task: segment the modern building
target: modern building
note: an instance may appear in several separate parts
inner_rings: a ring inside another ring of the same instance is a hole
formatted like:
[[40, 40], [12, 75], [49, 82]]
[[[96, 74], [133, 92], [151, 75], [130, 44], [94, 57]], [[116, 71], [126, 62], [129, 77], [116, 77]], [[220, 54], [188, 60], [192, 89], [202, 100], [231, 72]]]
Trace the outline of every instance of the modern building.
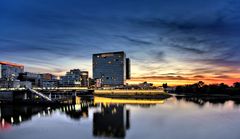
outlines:
[[68, 86], [72, 87], [81, 86], [81, 73], [80, 69], [75, 69], [71, 70], [64, 75], [66, 76], [61, 76], [60, 79], [60, 86], [64, 86], [66, 87]]
[[58, 77], [54, 75], [49, 73], [42, 73], [44, 74], [40, 74], [41, 78], [41, 83], [40, 87], [47, 88], [51, 88], [58, 87], [58, 82], [60, 81], [56, 78]]
[[0, 79], [6, 81], [12, 81], [16, 80], [19, 75], [19, 73], [23, 73], [24, 71], [24, 67], [23, 65], [7, 62], [0, 62]]
[[56, 78], [58, 77], [54, 75], [49, 73], [42, 73], [44, 74], [40, 74], [42, 80], [49, 81], [58, 79]]
[[[115, 52], [103, 53], [93, 54], [93, 77], [96, 81], [96, 79], [101, 79], [102, 86], [121, 86], [125, 85], [127, 77], [127, 74], [129, 78], [130, 76], [130, 59], [126, 60], [126, 56], [125, 52], [121, 51], [119, 52]], [[129, 64], [127, 67], [127, 62], [126, 62], [127, 60]]]
[[36, 73], [28, 72], [23, 72], [25, 73], [20, 73], [18, 79], [21, 81], [28, 81], [32, 83], [32, 86], [36, 87], [40, 87], [41, 85], [42, 80], [41, 79], [41, 75]]
[[89, 85], [89, 75], [88, 71], [81, 71], [81, 86], [88, 87]]
[[74, 69], [72, 70], [71, 70], [65, 74], [66, 75], [60, 77], [60, 81], [59, 84], [60, 86], [69, 87], [78, 87], [76, 86], [88, 87], [89, 85], [89, 75], [88, 71], [82, 71], [79, 69]]

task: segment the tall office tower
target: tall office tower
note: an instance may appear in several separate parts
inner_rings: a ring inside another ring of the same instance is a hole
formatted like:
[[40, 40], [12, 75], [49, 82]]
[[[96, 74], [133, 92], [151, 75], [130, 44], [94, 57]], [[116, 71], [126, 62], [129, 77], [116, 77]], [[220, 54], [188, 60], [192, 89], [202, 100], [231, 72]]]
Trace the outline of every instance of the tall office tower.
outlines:
[[23, 65], [7, 62], [0, 62], [0, 79], [8, 81], [12, 81], [16, 79], [17, 79], [17, 78], [19, 75], [19, 73], [23, 73], [24, 71], [24, 67]]
[[126, 56], [124, 52], [122, 51], [118, 52], [113, 52], [103, 53], [93, 54], [93, 78], [96, 79], [101, 79], [102, 86], [120, 86], [125, 85], [126, 79]]

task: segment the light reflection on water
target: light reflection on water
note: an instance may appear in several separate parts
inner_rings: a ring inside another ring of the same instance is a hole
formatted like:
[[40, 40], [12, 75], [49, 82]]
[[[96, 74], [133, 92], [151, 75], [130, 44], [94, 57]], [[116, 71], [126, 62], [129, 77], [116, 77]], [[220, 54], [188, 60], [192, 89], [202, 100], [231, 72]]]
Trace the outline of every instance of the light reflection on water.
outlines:
[[207, 138], [216, 139], [239, 139], [240, 135], [240, 121], [239, 117], [240, 111], [239, 102], [236, 101], [210, 100], [195, 98], [174, 97], [166, 100], [131, 100], [113, 99], [99, 98], [95, 97], [94, 99], [77, 99], [78, 104], [65, 106], [44, 107], [36, 106], [0, 106], [0, 139], [32, 139], [55, 138], [62, 139], [69, 138], [73, 139], [86, 138], [125, 138], [129, 139], [142, 138], [146, 138], [153, 139], [157, 138], [170, 139], [180, 138], [191, 139], [203, 139]]

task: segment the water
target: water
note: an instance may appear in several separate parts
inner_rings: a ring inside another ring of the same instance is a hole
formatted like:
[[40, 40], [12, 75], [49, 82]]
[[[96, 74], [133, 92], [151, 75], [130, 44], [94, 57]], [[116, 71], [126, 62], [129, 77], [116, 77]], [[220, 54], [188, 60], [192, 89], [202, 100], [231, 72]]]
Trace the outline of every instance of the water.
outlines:
[[85, 139], [92, 138], [118, 138], [135, 139], [139, 138], [148, 139], [207, 139], [240, 139], [240, 130], [240, 110], [239, 103], [230, 100], [228, 101], [209, 101], [198, 99], [183, 99], [174, 97], [166, 100], [155, 100], [151, 101], [145, 100], [128, 100], [97, 98], [93, 100], [78, 100], [78, 104], [76, 105], [50, 107], [28, 106], [1, 106], [1, 118], [0, 139], [65, 139], [69, 138], [73, 139], [77, 139], [81, 138]]

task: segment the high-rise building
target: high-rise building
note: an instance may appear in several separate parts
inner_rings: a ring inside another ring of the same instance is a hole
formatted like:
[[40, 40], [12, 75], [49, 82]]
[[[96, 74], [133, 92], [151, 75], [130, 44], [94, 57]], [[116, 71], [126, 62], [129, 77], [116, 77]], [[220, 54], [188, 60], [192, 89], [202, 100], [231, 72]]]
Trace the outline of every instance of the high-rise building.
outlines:
[[23, 65], [7, 62], [0, 62], [0, 79], [8, 81], [11, 81], [16, 80], [19, 75], [19, 73], [25, 72], [24, 71], [24, 67]]
[[[101, 82], [103, 86], [120, 86], [125, 85], [125, 84], [127, 77], [127, 72], [126, 65], [127, 67], [126, 60], [126, 56], [124, 52], [122, 51], [118, 52], [113, 52], [105, 53], [93, 54], [93, 78], [96, 79], [101, 79]], [[129, 75], [130, 75], [130, 71], [128, 70], [129, 71]], [[129, 64], [129, 68], [130, 70], [130, 66]]]

